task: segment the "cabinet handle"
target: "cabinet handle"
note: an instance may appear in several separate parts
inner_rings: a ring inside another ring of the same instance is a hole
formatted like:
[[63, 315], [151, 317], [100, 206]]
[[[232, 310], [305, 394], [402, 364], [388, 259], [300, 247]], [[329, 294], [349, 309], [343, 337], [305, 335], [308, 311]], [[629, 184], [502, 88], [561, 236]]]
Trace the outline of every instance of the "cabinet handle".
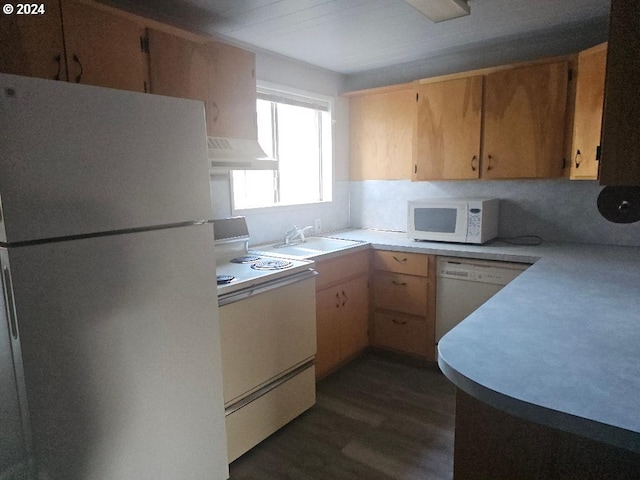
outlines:
[[399, 257], [394, 256], [392, 257], [396, 262], [400, 263], [404, 263], [408, 260], [407, 259], [406, 257], [401, 259], [397, 258]]
[[343, 298], [342, 307], [343, 305], [344, 307], [347, 302], [348, 298], [345, 292], [343, 291], [345, 290], [342, 290], [342, 294]]
[[394, 319], [392, 319], [392, 322], [397, 325], [406, 325], [407, 323], [407, 321], [401, 321]]
[[54, 80], [60, 80], [61, 66], [61, 55], [59, 54], [55, 56], [54, 59], [57, 63], [57, 72], [55, 76], [54, 75]]
[[82, 75], [83, 75], [83, 67], [78, 56], [75, 53], [73, 56], [73, 61], [77, 63], [79, 65], [80, 69], [80, 71], [75, 80], [76, 83], [80, 83]]
[[405, 282], [399, 282], [395, 280], [392, 280], [392, 282], [394, 285], [401, 286], [407, 286], [407, 283]]
[[477, 162], [477, 157], [478, 156], [474, 155], [471, 160], [471, 168], [474, 173], [477, 169], [476, 165], [475, 167], [475, 162]]
[[340, 308], [340, 301], [339, 294], [340, 293], [336, 292], [336, 308]]
[[581, 163], [581, 158], [580, 160], [581, 155], [581, 151], [578, 149], [574, 158], [575, 167], [578, 168], [580, 167]]
[[492, 155], [488, 155], [488, 163], [487, 170], [489, 171], [493, 169], [493, 168], [491, 164], [492, 158], [493, 158]]

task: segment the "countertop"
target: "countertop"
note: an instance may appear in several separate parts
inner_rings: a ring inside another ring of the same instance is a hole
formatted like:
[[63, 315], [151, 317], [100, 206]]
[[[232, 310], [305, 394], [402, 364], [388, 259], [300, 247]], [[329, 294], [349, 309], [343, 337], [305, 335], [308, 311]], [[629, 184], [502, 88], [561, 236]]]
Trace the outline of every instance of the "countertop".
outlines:
[[538, 246], [516, 246], [497, 242], [483, 245], [469, 245], [412, 241], [403, 233], [368, 230], [350, 230], [327, 236], [369, 242], [373, 248], [430, 254], [529, 263], [533, 265], [439, 341], [438, 364], [446, 376], [459, 388], [486, 403], [516, 416], [640, 453], [640, 248], [585, 244], [544, 243]]

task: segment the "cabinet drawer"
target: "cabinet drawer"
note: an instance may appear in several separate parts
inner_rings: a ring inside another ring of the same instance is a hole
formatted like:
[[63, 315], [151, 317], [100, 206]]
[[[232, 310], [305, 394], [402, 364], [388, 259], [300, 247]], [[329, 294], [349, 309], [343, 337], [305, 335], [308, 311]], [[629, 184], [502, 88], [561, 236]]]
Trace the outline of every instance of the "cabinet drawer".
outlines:
[[432, 264], [433, 256], [421, 254], [389, 251], [381, 251], [377, 250], [373, 252], [374, 269], [413, 275], [428, 276], [429, 270], [429, 265]]
[[404, 315], [395, 315], [376, 312], [374, 316], [374, 326], [373, 345], [394, 350], [424, 357], [428, 357], [429, 351], [433, 351], [433, 342], [428, 343], [428, 325], [424, 318], [419, 318], [411, 317]]
[[321, 290], [326, 287], [341, 282], [345, 279], [368, 274], [369, 266], [369, 250], [362, 251], [342, 256], [329, 260], [316, 262], [315, 268], [319, 275], [316, 278], [316, 290]]
[[410, 275], [406, 275], [389, 272], [376, 272], [373, 282], [373, 301], [376, 308], [391, 310], [424, 317], [427, 315], [428, 295], [428, 283], [427, 278]]

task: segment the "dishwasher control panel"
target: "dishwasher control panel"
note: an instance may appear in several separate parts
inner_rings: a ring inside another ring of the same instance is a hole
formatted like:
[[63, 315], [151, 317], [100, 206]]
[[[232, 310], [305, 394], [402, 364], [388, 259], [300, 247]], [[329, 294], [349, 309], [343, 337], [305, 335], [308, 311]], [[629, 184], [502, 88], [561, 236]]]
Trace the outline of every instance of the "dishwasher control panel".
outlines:
[[440, 277], [496, 284], [497, 285], [505, 285], [517, 277], [520, 273], [526, 269], [529, 265], [516, 263], [493, 261], [485, 261], [469, 259], [461, 259], [446, 257], [440, 257], [438, 260], [438, 270], [437, 275]]

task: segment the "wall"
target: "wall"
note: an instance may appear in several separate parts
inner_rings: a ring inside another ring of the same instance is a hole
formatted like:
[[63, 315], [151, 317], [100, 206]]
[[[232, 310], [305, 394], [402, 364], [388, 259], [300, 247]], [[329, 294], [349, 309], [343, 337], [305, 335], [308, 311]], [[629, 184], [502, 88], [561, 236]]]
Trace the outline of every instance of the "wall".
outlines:
[[414, 182], [408, 181], [365, 181], [351, 182], [350, 194], [352, 227], [407, 231], [407, 201], [424, 198], [461, 197], [493, 197], [500, 198], [499, 237], [511, 237], [525, 235], [537, 235], [548, 241], [590, 243], [640, 246], [640, 223], [622, 225], [609, 222], [602, 217], [597, 210], [596, 201], [602, 188], [596, 181], [572, 181], [559, 179], [555, 180]]
[[[337, 95], [344, 90], [344, 76], [266, 52], [256, 52], [256, 75], [258, 80], [305, 91], [334, 97], [334, 176], [333, 201], [329, 203], [302, 206], [269, 208], [265, 210], [254, 210], [241, 213], [246, 216], [253, 245], [270, 242], [281, 241], [285, 232], [295, 225], [301, 227], [314, 224], [316, 218], [320, 218], [323, 232], [327, 232], [344, 229], [349, 226], [348, 138], [348, 100]], [[211, 178], [211, 187], [214, 218], [224, 218], [237, 213], [232, 211], [230, 183], [229, 178], [217, 176]]]

